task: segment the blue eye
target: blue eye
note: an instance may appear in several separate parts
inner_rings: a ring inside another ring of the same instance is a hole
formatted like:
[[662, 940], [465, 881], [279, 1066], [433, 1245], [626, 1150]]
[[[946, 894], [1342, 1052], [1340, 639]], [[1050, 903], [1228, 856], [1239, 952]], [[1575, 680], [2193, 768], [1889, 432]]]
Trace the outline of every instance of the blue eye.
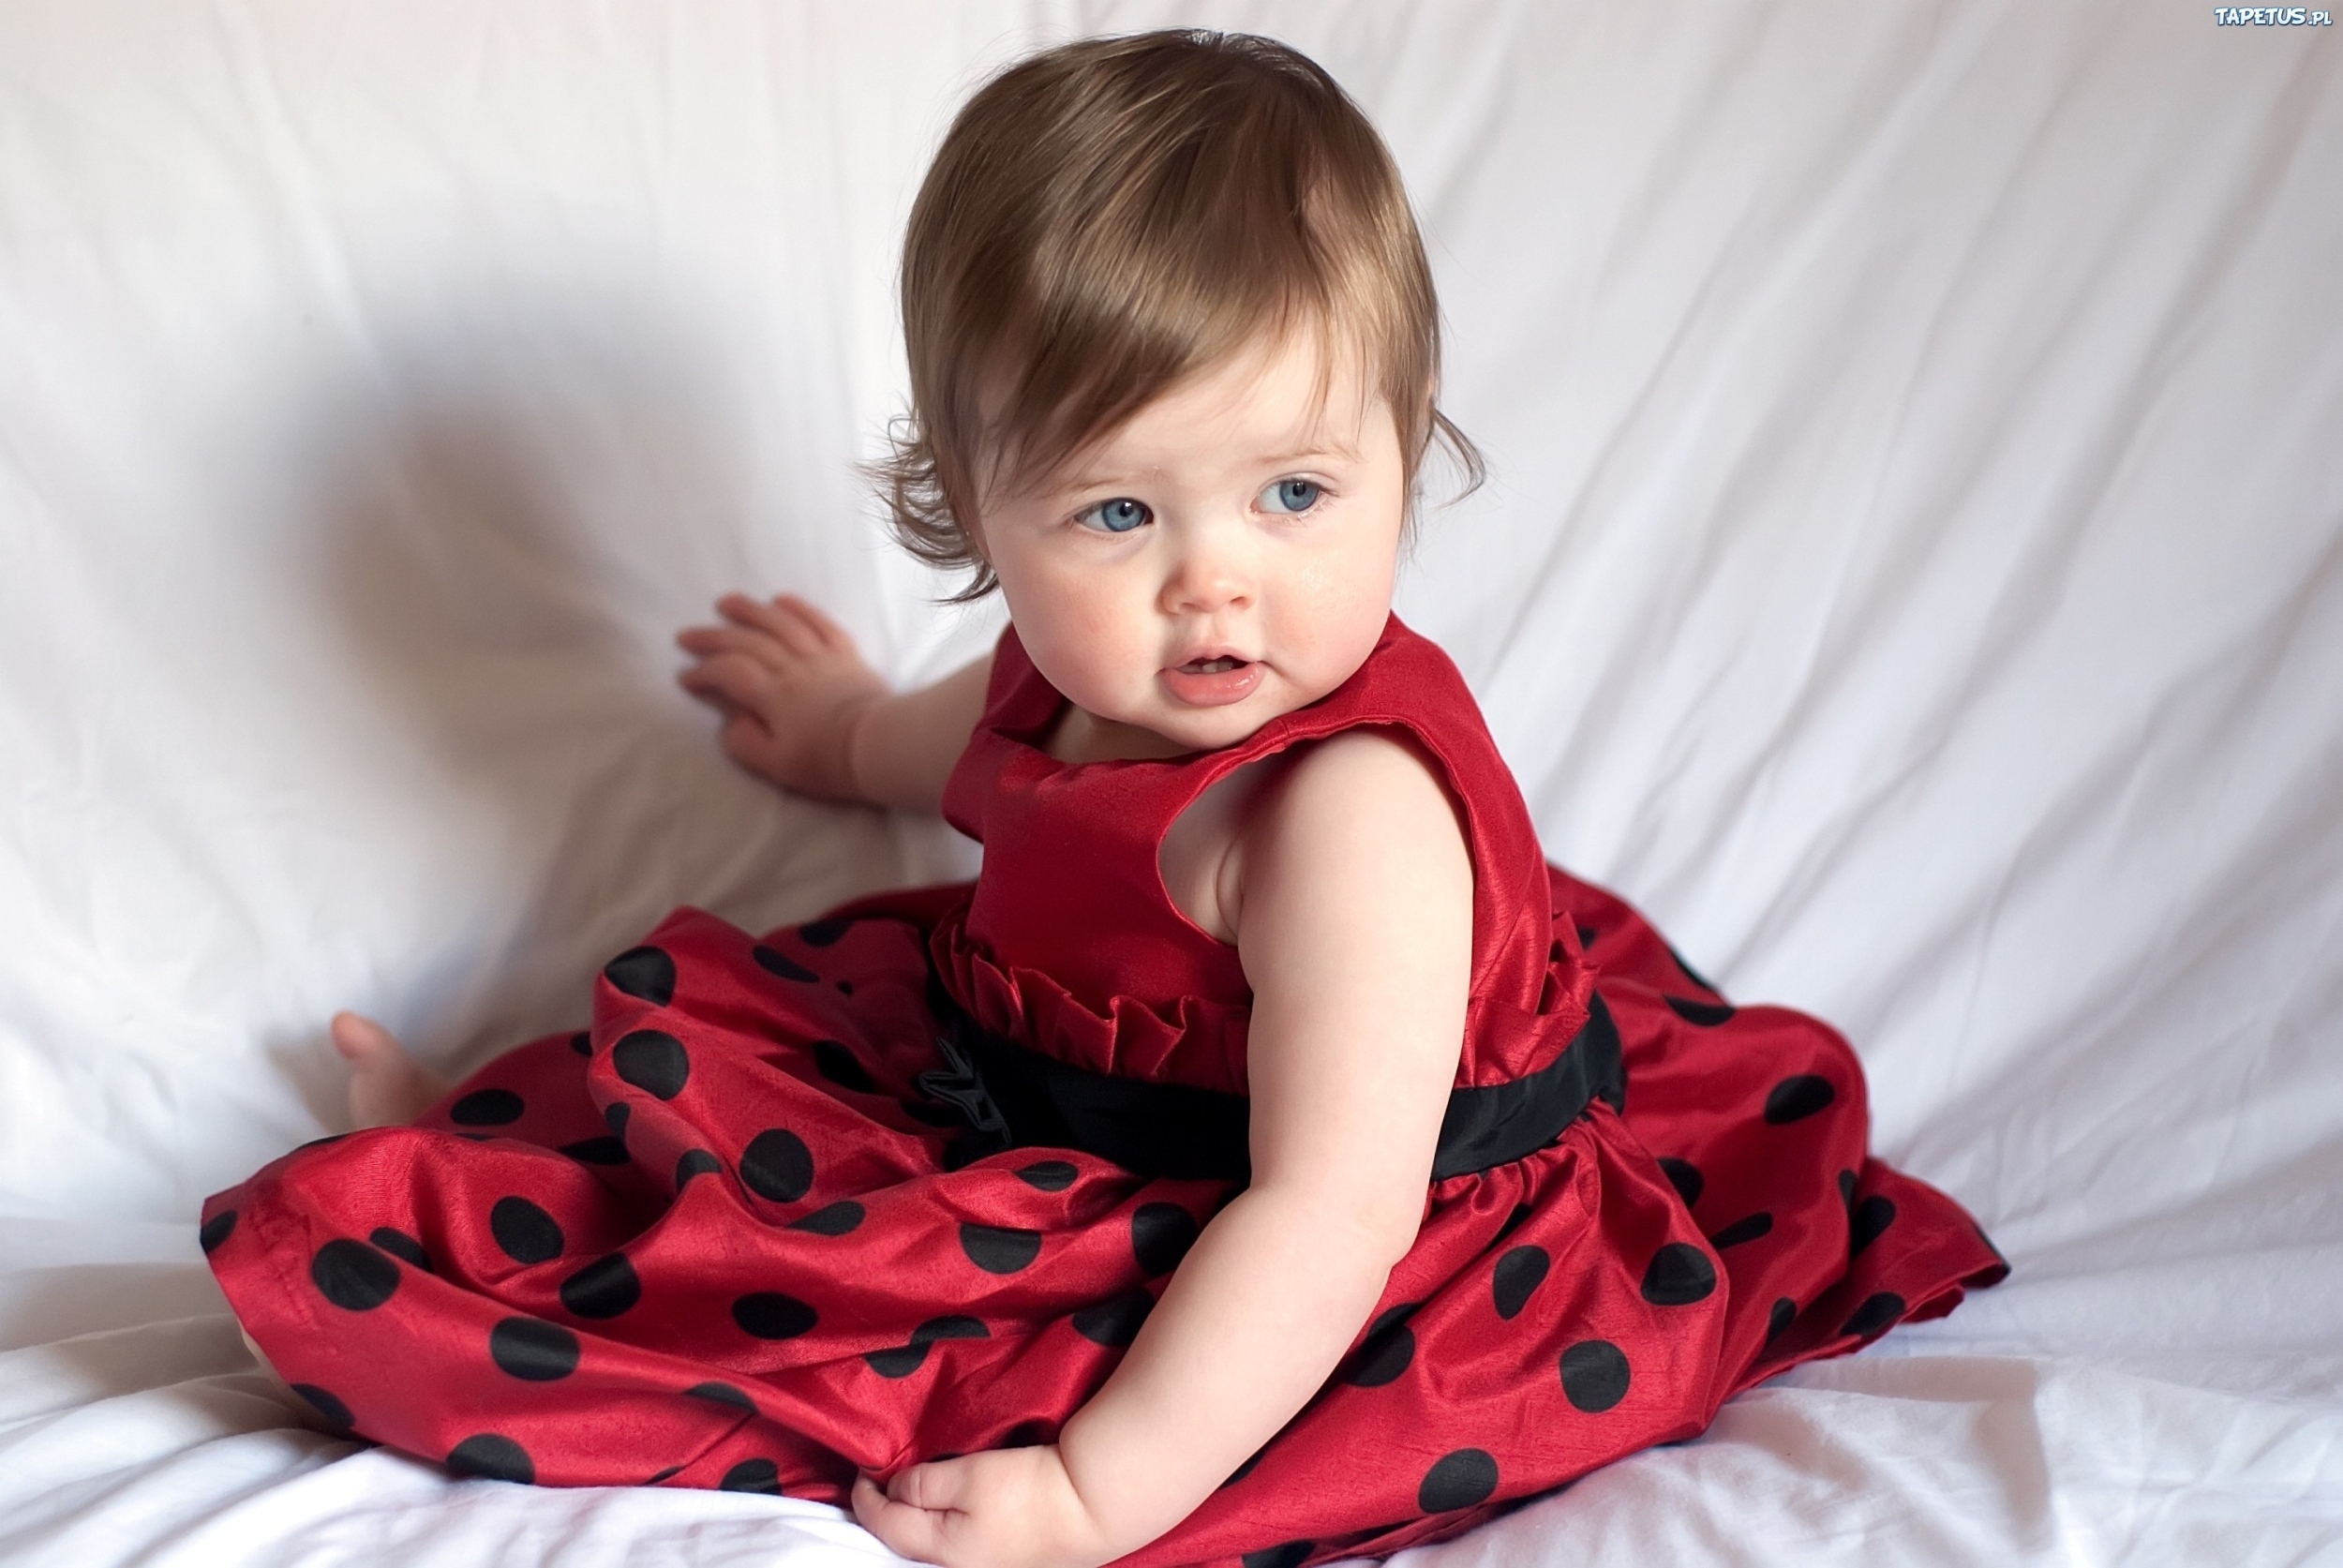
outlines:
[[1129, 498], [1116, 498], [1095, 504], [1079, 515], [1078, 520], [1097, 530], [1119, 534], [1130, 531], [1152, 519], [1152, 512], [1145, 504]]
[[1262, 493], [1262, 500], [1267, 511], [1298, 515], [1310, 510], [1321, 497], [1322, 489], [1317, 483], [1306, 479], [1289, 478], [1277, 482]]

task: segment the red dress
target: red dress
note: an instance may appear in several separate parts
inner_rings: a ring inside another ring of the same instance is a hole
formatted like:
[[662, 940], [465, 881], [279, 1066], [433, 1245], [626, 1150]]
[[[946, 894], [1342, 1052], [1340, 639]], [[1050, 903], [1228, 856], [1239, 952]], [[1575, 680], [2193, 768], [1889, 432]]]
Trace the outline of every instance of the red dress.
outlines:
[[1122, 1561], [1290, 1567], [1442, 1538], [1630, 1452], [1702, 1432], [1725, 1398], [1800, 1361], [1848, 1351], [1903, 1320], [1939, 1315], [2007, 1269], [1971, 1218], [1947, 1196], [1869, 1157], [1860, 1066], [1835, 1031], [1790, 1009], [1730, 1006], [1622, 902], [1545, 863], [1523, 800], [1454, 665], [1394, 617], [1368, 661], [1336, 693], [1224, 750], [1167, 759], [1064, 765], [1038, 749], [1064, 702], [1004, 633], [983, 717], [950, 781], [945, 814], [988, 847], [977, 883], [872, 897], [760, 939], [698, 909], [680, 909], [602, 972], [589, 1031], [538, 1039], [493, 1061], [417, 1122], [306, 1144], [206, 1203], [201, 1239], [236, 1312], [278, 1369], [333, 1424], [470, 1474], [554, 1485], [655, 1484], [780, 1493], [841, 1504], [858, 1465], [884, 1478], [918, 1459], [1051, 1440], [1112, 1370], [1192, 1239], [1244, 1182], [1248, 992], [1236, 957], [1168, 902], [1157, 865], [1164, 829], [1216, 778], [1278, 749], [1365, 724], [1411, 732], [1463, 805], [1475, 874], [1469, 1021], [1420, 1233], [1351, 1351], [1312, 1401], [1173, 1531]]

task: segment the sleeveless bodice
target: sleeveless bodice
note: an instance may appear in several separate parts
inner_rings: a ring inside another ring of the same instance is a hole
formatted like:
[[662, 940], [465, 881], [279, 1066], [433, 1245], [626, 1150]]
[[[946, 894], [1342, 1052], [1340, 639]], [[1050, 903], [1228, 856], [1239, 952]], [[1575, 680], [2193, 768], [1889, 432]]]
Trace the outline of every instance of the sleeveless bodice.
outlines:
[[1250, 995], [1235, 948], [1200, 929], [1172, 903], [1160, 876], [1159, 845], [1171, 824], [1209, 786], [1248, 762], [1363, 724], [1407, 731], [1433, 761], [1464, 816], [1474, 877], [1472, 954], [1466, 1033], [1456, 1083], [1470, 1087], [1511, 1081], [1548, 1065], [1586, 1021], [1590, 979], [1567, 920], [1553, 919], [1547, 872], [1526, 805], [1460, 674], [1443, 652], [1392, 616], [1366, 663], [1341, 686], [1320, 701], [1275, 719], [1237, 745], [1169, 758], [1065, 764], [1042, 750], [1067, 703], [1026, 657], [1013, 626], [1002, 633], [983, 714], [948, 782], [943, 808], [949, 822], [986, 846], [972, 897], [936, 925], [931, 949], [944, 985], [983, 1028], [1087, 1070], [1243, 1094]]

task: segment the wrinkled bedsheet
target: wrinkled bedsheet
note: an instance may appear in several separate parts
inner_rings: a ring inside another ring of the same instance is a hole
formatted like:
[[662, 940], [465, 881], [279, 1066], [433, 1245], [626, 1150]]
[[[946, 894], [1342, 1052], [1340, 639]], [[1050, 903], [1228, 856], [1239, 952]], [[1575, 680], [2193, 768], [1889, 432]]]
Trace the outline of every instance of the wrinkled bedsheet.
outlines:
[[195, 1203], [287, 1146], [342, 1125], [326, 1017], [366, 1008], [450, 1068], [581, 1017], [594, 967], [678, 903], [774, 924], [870, 888], [967, 873], [974, 850], [937, 825], [782, 798], [728, 768], [673, 676], [672, 632], [733, 586], [817, 597], [900, 681], [934, 677], [987, 646], [1000, 611], [939, 608], [940, 583], [886, 544], [858, 472], [902, 408], [893, 246], [926, 151], [982, 72], [1038, 40], [1172, 22], [1270, 30], [1317, 53], [1385, 128], [1421, 209], [1450, 324], [1444, 403], [1489, 456], [1490, 483], [1459, 502], [1437, 470], [1399, 609], [1458, 658], [1526, 790], [1550, 856], [1636, 899], [1735, 997], [1805, 1006], [1845, 1028], [1871, 1071], [1880, 1150], [1978, 1212], [2017, 1271], [1951, 1316], [1745, 1396], [1698, 1441], [1640, 1456], [1410, 1561], [1432, 1565], [2343, 1562], [2343, 45], [2333, 27], [2224, 25], [2202, 5], [1487, 3], [352, 5], [14, 0], [0, 22], [0, 1561], [50, 1564], [850, 1563], [888, 1555], [835, 1510], [773, 1498], [472, 1484], [305, 1429], [254, 1372], [195, 1249]]

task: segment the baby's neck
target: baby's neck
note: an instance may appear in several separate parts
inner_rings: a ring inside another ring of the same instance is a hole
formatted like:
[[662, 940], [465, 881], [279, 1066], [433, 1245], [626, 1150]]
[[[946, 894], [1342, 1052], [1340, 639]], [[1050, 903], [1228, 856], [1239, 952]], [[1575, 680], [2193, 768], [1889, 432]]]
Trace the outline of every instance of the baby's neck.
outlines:
[[1069, 701], [1066, 704], [1044, 741], [1042, 750], [1053, 759], [1069, 764], [1083, 764], [1105, 761], [1163, 758], [1186, 754], [1196, 750], [1143, 727], [1098, 718]]

